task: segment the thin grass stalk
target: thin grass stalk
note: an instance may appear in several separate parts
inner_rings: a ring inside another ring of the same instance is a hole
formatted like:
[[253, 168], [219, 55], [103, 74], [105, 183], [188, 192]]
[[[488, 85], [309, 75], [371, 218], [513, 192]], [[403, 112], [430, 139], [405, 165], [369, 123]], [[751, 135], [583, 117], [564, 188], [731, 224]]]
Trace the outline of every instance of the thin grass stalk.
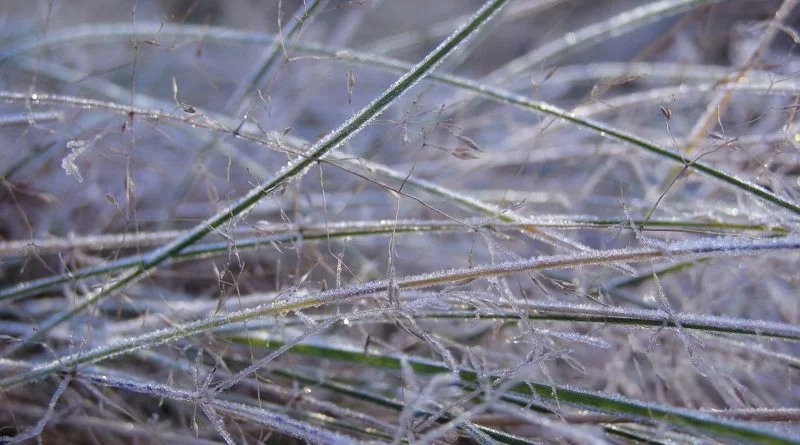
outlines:
[[[494, 304], [496, 308], [460, 309], [465, 304], [459, 300], [452, 300], [453, 308], [443, 311], [416, 309], [408, 309], [415, 319], [509, 320], [523, 319], [556, 322], [587, 323], [600, 323], [609, 327], [622, 326], [673, 328], [701, 331], [711, 334], [733, 334], [780, 340], [800, 341], [800, 327], [787, 323], [722, 316], [676, 312], [668, 312], [662, 309], [641, 309], [625, 307], [614, 307], [583, 304], [526, 302], [516, 301], [513, 305], [499, 301]], [[109, 332], [119, 337], [135, 335], [140, 331], [142, 326], [153, 326], [150, 320], [158, 322], [161, 318], [155, 314], [151, 317], [134, 319]], [[205, 304], [191, 303], [192, 307], [181, 311], [182, 317], [171, 320], [172, 324], [219, 310], [219, 305], [212, 301]], [[391, 321], [384, 311], [347, 315], [348, 323], [371, 323]], [[260, 294], [239, 297], [240, 307], [254, 306], [265, 301]], [[248, 324], [249, 329], [270, 329], [276, 326], [275, 322], [266, 320]], [[302, 328], [306, 324], [302, 319], [281, 321], [281, 326]], [[321, 314], [304, 318], [320, 324], [324, 323], [333, 315]], [[236, 329], [222, 328], [218, 332], [232, 332]], [[408, 298], [407, 302], [413, 302], [416, 298]], [[437, 300], [448, 301], [437, 296]]]
[[[639, 80], [647, 82], [709, 82], [718, 81], [727, 77], [730, 73], [730, 68], [723, 65], [712, 65], [681, 63], [637, 61], [628, 62], [601, 62], [560, 66], [556, 73], [546, 79], [547, 85], [593, 85], [599, 81], [624, 82], [635, 82]], [[748, 80], [759, 82], [764, 82], [775, 78], [775, 73], [761, 70], [754, 70], [748, 73]]]
[[[454, 300], [452, 309], [441, 311], [413, 309], [409, 311], [415, 319], [440, 319], [487, 320], [518, 320], [523, 319], [556, 322], [587, 323], [600, 323], [609, 327], [628, 326], [667, 328], [676, 328], [700, 331], [710, 334], [734, 334], [779, 340], [800, 341], [800, 327], [787, 323], [722, 316], [676, 312], [668, 312], [662, 309], [642, 309], [623, 307], [614, 307], [585, 304], [522, 302], [514, 302], [513, 305], [502, 302], [496, 302], [497, 309], [458, 309], [464, 304], [459, 300]], [[386, 321], [381, 314], [366, 313], [361, 316], [347, 316], [349, 323], [372, 323]], [[283, 322], [286, 327], [300, 327], [304, 326], [301, 320]], [[308, 318], [319, 323], [324, 322], [331, 315], [319, 315]], [[273, 323], [268, 322], [261, 326], [249, 325], [254, 329], [268, 329], [274, 327]], [[143, 323], [139, 319], [133, 323]], [[231, 330], [223, 329], [225, 333]]]

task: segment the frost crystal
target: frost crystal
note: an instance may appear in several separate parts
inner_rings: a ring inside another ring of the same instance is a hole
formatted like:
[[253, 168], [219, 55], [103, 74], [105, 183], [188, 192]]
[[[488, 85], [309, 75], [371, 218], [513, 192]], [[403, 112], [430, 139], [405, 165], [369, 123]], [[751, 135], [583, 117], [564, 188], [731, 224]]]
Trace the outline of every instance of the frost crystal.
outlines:
[[75, 162], [78, 156], [84, 152], [87, 147], [87, 143], [82, 140], [71, 140], [66, 143], [66, 147], [72, 151], [62, 160], [62, 167], [68, 176], [74, 176], [79, 183], [83, 183], [83, 178]]

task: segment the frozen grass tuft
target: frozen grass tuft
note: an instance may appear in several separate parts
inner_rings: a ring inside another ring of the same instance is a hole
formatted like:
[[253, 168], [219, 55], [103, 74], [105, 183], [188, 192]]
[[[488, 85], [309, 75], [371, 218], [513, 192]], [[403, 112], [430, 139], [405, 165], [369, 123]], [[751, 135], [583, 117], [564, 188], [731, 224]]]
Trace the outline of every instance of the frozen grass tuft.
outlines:
[[54, 1], [3, 5], [0, 57], [0, 286], [0, 440], [5, 442], [236, 443], [800, 443], [799, 376], [800, 126], [797, 122], [797, 2], [716, 0], [605, 1], [355, 2], [312, 0], [167, 2], [138, 0], [118, 9]]

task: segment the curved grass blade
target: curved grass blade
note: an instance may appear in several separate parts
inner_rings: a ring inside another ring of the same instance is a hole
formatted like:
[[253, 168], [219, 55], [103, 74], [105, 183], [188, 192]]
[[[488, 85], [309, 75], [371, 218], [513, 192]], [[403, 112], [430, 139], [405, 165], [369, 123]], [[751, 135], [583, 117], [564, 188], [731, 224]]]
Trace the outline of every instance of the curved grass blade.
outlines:
[[[716, 436], [733, 438], [766, 444], [800, 444], [800, 440], [784, 435], [779, 432], [757, 427], [744, 423], [719, 418], [704, 412], [645, 402], [625, 397], [571, 387], [525, 381], [513, 385], [511, 390], [519, 394], [528, 403], [530, 396], [556, 400], [560, 403], [566, 403], [594, 411], [610, 413], [639, 421], [653, 421], [666, 423], [680, 429], [705, 431]], [[356, 348], [349, 348], [303, 343], [292, 348], [293, 353], [312, 356], [388, 369], [397, 370], [401, 369], [401, 361], [406, 361], [414, 371], [423, 374], [434, 374], [451, 372], [446, 364], [425, 358], [387, 354], [364, 353]], [[281, 342], [267, 337], [259, 338], [234, 336], [234, 340], [253, 346], [271, 348], [280, 347]], [[460, 378], [465, 385], [472, 387], [479, 384], [480, 378], [478, 373], [468, 368], [457, 371]], [[489, 378], [494, 384], [503, 380], [499, 376], [490, 376]]]

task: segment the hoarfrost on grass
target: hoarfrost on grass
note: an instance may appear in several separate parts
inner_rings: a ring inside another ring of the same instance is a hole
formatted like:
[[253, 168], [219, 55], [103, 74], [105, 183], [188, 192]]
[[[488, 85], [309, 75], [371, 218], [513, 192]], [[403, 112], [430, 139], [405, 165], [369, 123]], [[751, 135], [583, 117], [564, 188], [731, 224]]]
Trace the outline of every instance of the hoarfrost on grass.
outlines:
[[75, 161], [87, 148], [88, 146], [87, 142], [82, 140], [70, 140], [66, 145], [70, 152], [62, 161], [62, 167], [68, 176], [74, 177], [79, 183], [83, 183], [83, 178]]

